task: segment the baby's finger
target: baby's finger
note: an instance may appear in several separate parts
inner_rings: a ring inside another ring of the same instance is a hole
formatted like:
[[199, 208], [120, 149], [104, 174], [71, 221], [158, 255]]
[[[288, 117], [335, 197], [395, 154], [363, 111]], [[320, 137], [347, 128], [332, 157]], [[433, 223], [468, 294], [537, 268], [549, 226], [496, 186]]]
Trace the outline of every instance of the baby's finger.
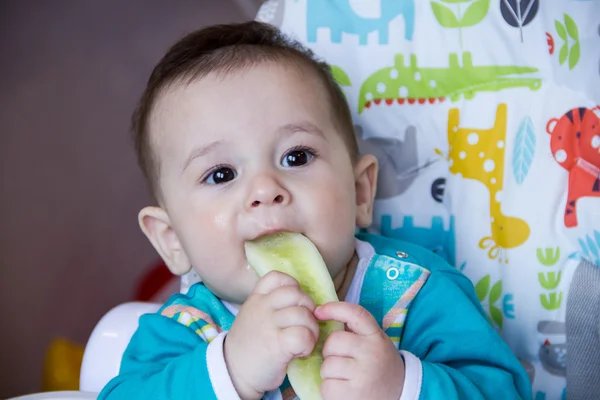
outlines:
[[333, 357], [353, 357], [357, 354], [360, 354], [363, 345], [361, 341], [361, 337], [354, 333], [343, 331], [335, 331], [328, 336], [323, 346], [322, 353], [324, 358]]
[[312, 298], [307, 294], [298, 286], [287, 285], [278, 288], [272, 291], [269, 295], [269, 301], [272, 308], [277, 310], [294, 306], [306, 307], [311, 313], [315, 308], [315, 304]]
[[355, 366], [356, 360], [352, 358], [335, 356], [331, 356], [326, 358], [325, 358], [321, 367], [321, 376], [323, 380], [330, 379], [351, 380]]
[[280, 331], [279, 338], [283, 352], [293, 357], [304, 357], [309, 356], [312, 352], [316, 343], [316, 340], [312, 332], [308, 328], [299, 326], [291, 326]]
[[314, 337], [315, 341], [319, 338], [319, 326], [317, 321], [311, 311], [305, 307], [299, 306], [295, 306], [275, 311], [273, 315], [274, 322], [277, 327], [283, 329], [294, 326], [302, 326], [308, 328]]
[[333, 400], [349, 398], [348, 394], [349, 388], [349, 383], [351, 383], [346, 380], [329, 378], [322, 381], [320, 390], [323, 400]]
[[261, 278], [256, 285], [254, 289], [254, 293], [263, 294], [268, 294], [279, 288], [283, 286], [299, 287], [298, 282], [291, 276], [281, 272], [277, 271], [270, 271]]
[[358, 305], [346, 302], [331, 302], [319, 307], [315, 311], [315, 315], [320, 321], [333, 320], [345, 323], [350, 330], [355, 333], [362, 336], [368, 336], [379, 333], [381, 329], [372, 315], [364, 308]]

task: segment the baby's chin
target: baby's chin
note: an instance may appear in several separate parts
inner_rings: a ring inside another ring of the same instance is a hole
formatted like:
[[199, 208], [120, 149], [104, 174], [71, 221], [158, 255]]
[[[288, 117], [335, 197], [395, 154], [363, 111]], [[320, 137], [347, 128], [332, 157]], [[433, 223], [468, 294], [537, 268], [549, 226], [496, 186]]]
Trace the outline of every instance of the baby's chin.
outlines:
[[221, 284], [219, 287], [212, 286], [210, 281], [206, 281], [204, 282], [207, 288], [216, 296], [220, 299], [229, 303], [240, 305], [244, 303], [251, 294], [259, 279], [256, 275], [244, 277], [245, 281], [243, 283], [238, 280], [234, 285]]
[[246, 294], [241, 292], [233, 293], [227, 290], [221, 291], [215, 290], [207, 286], [211, 292], [221, 300], [226, 302], [232, 305], [238, 310], [245, 301], [246, 301], [250, 294], [250, 293]]

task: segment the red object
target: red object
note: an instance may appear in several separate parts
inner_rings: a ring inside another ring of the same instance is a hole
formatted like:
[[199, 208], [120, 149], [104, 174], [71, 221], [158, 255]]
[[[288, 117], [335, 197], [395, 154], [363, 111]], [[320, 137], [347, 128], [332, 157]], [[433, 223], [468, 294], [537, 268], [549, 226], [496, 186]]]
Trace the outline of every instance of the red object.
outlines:
[[161, 260], [147, 271], [140, 280], [134, 292], [134, 301], [149, 301], [165, 286], [172, 280], [178, 278], [172, 274], [164, 262]]
[[549, 54], [551, 55], [553, 54], [555, 49], [554, 40], [551, 34], [550, 33], [546, 33], [547, 43], [549, 47]]
[[569, 173], [567, 202], [564, 214], [564, 225], [569, 228], [578, 226], [576, 204], [581, 197], [600, 197], [600, 119], [596, 113], [600, 106], [591, 109], [582, 107], [569, 110], [562, 117], [550, 119], [545, 130], [551, 135], [550, 144], [552, 154], [557, 162]]

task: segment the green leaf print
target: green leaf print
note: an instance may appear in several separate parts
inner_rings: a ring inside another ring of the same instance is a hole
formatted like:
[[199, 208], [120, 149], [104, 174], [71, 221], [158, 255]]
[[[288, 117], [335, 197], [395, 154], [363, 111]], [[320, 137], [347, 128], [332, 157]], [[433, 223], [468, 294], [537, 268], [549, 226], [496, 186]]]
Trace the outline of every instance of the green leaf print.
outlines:
[[[501, 330], [503, 326], [503, 314], [501, 310], [494, 305], [502, 297], [502, 281], [500, 280], [494, 284], [490, 292], [491, 275], [487, 275], [478, 281], [475, 287], [476, 294], [484, 309], [489, 309], [489, 314], [486, 310], [486, 314], [491, 325], [496, 324]], [[488, 294], [489, 291], [489, 300], [486, 304], [484, 301]]]
[[[581, 51], [578, 28], [575, 22], [568, 14], [564, 14], [564, 25], [559, 21], [555, 19], [555, 25], [558, 36], [564, 41], [559, 52], [559, 64], [562, 65], [568, 60], [569, 69], [573, 69], [579, 62], [581, 55]], [[571, 49], [568, 48], [571, 43]]]
[[560, 21], [556, 20], [555, 21], [555, 26], [558, 36], [562, 39], [566, 41], [567, 39], [566, 31], [564, 26]]
[[[430, 3], [435, 17], [440, 25], [445, 28], [458, 28], [459, 40], [460, 48], [463, 49], [463, 41], [462, 28], [469, 27], [474, 25], [482, 21], [488, 12], [491, 0], [476, 0], [472, 1], [446, 0], [438, 0], [442, 2], [431, 0]], [[442, 4], [447, 3], [449, 6]]]
[[443, 28], [457, 28], [461, 26], [456, 16], [451, 9], [445, 6], [440, 3], [435, 2], [431, 2], [431, 6], [434, 14], [437, 20]]
[[560, 247], [552, 248], [550, 247], [545, 249], [541, 248], [537, 248], [536, 253], [537, 258], [540, 263], [545, 266], [551, 266], [557, 263], [560, 258]]
[[540, 300], [543, 307], [548, 310], [555, 310], [559, 308], [562, 302], [562, 296], [563, 298], [562, 292], [552, 292], [547, 295], [545, 294], [540, 294]]
[[542, 272], [538, 273], [538, 279], [542, 287], [548, 290], [552, 290], [557, 288], [560, 283], [561, 279], [562, 272], [559, 270], [558, 274], [555, 272], [542, 273]]
[[567, 59], [569, 51], [568, 44], [566, 41], [565, 44], [561, 47], [559, 55], [559, 63], [562, 65]]
[[490, 313], [493, 320], [502, 330], [503, 324], [503, 315], [500, 309], [492, 305], [490, 305]]
[[482, 21], [487, 14], [489, 9], [490, 0], [477, 0], [470, 5], [465, 12], [460, 22], [461, 27], [465, 27], [472, 26]]
[[[579, 40], [578, 29], [576, 24], [572, 18], [568, 15], [566, 14], [565, 13], [564, 18], [566, 29], [570, 37], [576, 41], [578, 41]], [[565, 39], [566, 41], [566, 38], [562, 38]]]
[[492, 304], [499, 300], [501, 296], [502, 292], [502, 282], [500, 279], [492, 288], [490, 292], [489, 302]]
[[569, 69], [573, 69], [576, 65], [578, 62], [580, 58], [580, 43], [576, 42], [571, 49], [569, 56]]
[[481, 279], [475, 286], [476, 293], [479, 300], [481, 302], [484, 300], [488, 293], [490, 284], [490, 279], [491, 279], [490, 275], [487, 275]]
[[344, 70], [337, 66], [333, 65], [331, 67], [331, 72], [333, 77], [340, 86], [351, 86], [351, 81], [347, 74], [346, 74]]

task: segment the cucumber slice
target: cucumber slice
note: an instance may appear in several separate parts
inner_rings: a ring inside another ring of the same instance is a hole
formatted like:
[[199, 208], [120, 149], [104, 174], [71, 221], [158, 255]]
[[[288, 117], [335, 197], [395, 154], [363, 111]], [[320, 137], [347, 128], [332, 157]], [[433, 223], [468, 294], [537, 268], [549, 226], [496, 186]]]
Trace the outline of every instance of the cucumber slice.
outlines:
[[[308, 238], [298, 233], [282, 232], [264, 236], [252, 241], [245, 243], [246, 257], [251, 268], [261, 277], [271, 271], [275, 270], [288, 274], [297, 280], [304, 291], [311, 296], [317, 306], [338, 300], [334, 285], [328, 270], [321, 256], [316, 247]], [[328, 335], [335, 331], [344, 329], [343, 323], [333, 321], [319, 322], [320, 334], [318, 341], [311, 355], [303, 358], [294, 358], [288, 366], [287, 374], [293, 389], [301, 400], [321, 400], [320, 389], [321, 382], [320, 369], [323, 361], [322, 350], [324, 342]]]

